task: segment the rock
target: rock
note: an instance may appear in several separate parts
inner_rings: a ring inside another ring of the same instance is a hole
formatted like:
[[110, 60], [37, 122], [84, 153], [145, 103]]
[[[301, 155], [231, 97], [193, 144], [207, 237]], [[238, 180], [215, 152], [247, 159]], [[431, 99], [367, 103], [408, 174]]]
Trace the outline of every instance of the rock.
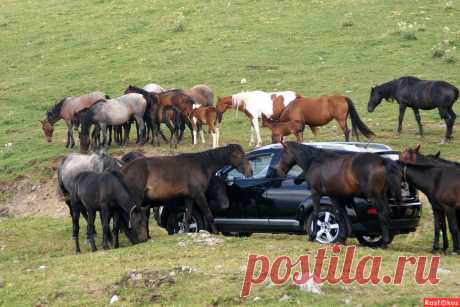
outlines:
[[187, 245], [188, 244], [184, 241], [181, 241], [177, 244], [181, 247], [186, 247]]
[[46, 265], [42, 265], [38, 268], [41, 270], [44, 270], [48, 268]]
[[111, 305], [118, 301], [119, 301], [119, 297], [117, 295], [113, 295], [111, 299], [110, 300], [109, 304]]
[[291, 298], [286, 294], [282, 296], [279, 300], [280, 302], [283, 301], [287, 301]]
[[447, 269], [441, 268], [442, 267], [438, 268], [437, 273], [451, 273], [451, 271]]
[[347, 305], [351, 304], [352, 301], [351, 298], [348, 298], [344, 300], [344, 303]]
[[242, 79], [241, 79], [240, 83], [242, 84], [246, 84], [247, 82], [248, 81], [244, 78]]
[[307, 280], [304, 284], [298, 285], [301, 291], [311, 293], [318, 294], [322, 294], [322, 289], [321, 291], [322, 284], [319, 278], [312, 274]]
[[257, 296], [253, 299], [253, 301], [257, 301], [261, 300], [261, 298]]

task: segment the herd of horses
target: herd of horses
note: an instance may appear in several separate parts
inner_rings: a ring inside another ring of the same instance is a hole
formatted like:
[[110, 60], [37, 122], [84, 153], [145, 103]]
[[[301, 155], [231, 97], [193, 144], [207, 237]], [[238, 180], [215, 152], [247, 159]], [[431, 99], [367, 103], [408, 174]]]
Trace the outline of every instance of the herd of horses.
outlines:
[[[184, 222], [187, 232], [194, 204], [203, 212], [210, 231], [217, 232], [209, 202], [215, 202], [221, 207], [229, 204], [223, 179], [215, 176], [216, 171], [227, 165], [233, 166], [246, 176], [252, 176], [252, 169], [241, 146], [236, 144], [219, 147], [219, 128], [224, 113], [230, 108], [242, 112], [251, 120], [251, 144], [262, 146], [258, 119], [262, 117], [262, 126], [272, 130], [272, 143], [283, 143], [282, 158], [277, 168], [278, 175], [284, 175], [297, 163], [304, 171], [295, 182], [307, 181], [312, 189], [314, 204], [313, 214], [317, 214], [322, 196], [329, 196], [337, 210], [343, 212], [343, 203], [358, 196], [367, 198], [377, 209], [384, 247], [390, 242], [389, 224], [390, 212], [388, 197], [393, 197], [397, 203], [401, 198], [401, 181], [407, 181], [426, 194], [433, 208], [435, 231], [432, 251], [439, 250], [439, 233], [443, 235], [443, 251], [448, 249], [447, 222], [452, 235], [454, 251], [460, 254], [459, 227], [460, 213], [460, 166], [454, 162], [445, 160], [436, 155], [423, 156], [419, 151], [420, 147], [403, 150], [398, 161], [392, 161], [371, 153], [352, 153], [343, 155], [301, 144], [304, 127], [309, 126], [313, 133], [335, 118], [342, 130], [346, 141], [350, 140], [350, 133], [358, 139], [360, 134], [368, 138], [375, 135], [360, 118], [351, 99], [344, 96], [323, 96], [316, 99], [306, 98], [292, 91], [269, 92], [257, 91], [243, 92], [229, 96], [217, 97], [217, 105], [213, 104], [214, 94], [208, 85], [198, 85], [188, 90], [164, 89], [154, 83], [141, 88], [129, 85], [123, 96], [112, 99], [102, 92], [94, 92], [83, 96], [63, 98], [47, 114], [46, 119], [41, 121], [45, 136], [51, 141], [54, 125], [62, 117], [68, 126], [67, 148], [75, 145], [73, 130], [81, 125], [79, 136], [81, 153], [72, 153], [62, 160], [58, 169], [59, 189], [67, 204], [72, 218], [76, 252], [80, 251], [78, 240], [80, 214], [88, 221], [87, 237], [93, 251], [97, 249], [94, 241], [96, 212], [100, 211], [103, 233], [103, 248], [109, 248], [108, 242], [114, 240], [114, 247], [118, 247], [118, 233], [122, 230], [133, 244], [149, 239], [148, 221], [151, 207], [163, 206], [165, 200], [184, 198], [186, 206]], [[404, 77], [372, 88], [367, 110], [371, 113], [382, 100], [396, 100], [400, 107], [398, 131], [400, 133], [405, 108], [412, 108], [419, 126], [419, 133], [423, 134], [419, 111], [436, 108], [446, 123], [446, 141], [452, 137], [452, 129], [456, 116], [452, 108], [458, 97], [458, 89], [446, 82], [421, 80], [414, 77]], [[119, 160], [104, 154], [86, 154], [89, 149], [110, 145], [112, 140], [121, 145], [129, 143], [130, 126], [134, 122], [137, 128], [137, 143], [144, 144], [151, 139], [152, 144], [159, 145], [161, 137], [174, 147], [181, 142], [186, 125], [191, 131], [193, 144], [197, 143], [198, 131], [204, 142], [203, 125], [207, 125], [212, 136], [214, 148], [203, 152], [156, 157], [147, 157], [137, 152], [131, 152]], [[161, 130], [161, 124], [166, 125], [170, 131], [169, 141]], [[286, 142], [285, 137], [294, 133], [298, 142]], [[314, 238], [317, 230], [314, 226], [309, 237]], [[347, 125], [347, 118], [351, 118], [351, 131]], [[113, 218], [113, 230], [108, 226]]]
[[[259, 118], [262, 118], [262, 126], [272, 130], [272, 143], [279, 143], [291, 134], [295, 135], [298, 141], [303, 141], [304, 126], [309, 126], [313, 133], [317, 133], [319, 127], [324, 125], [335, 119], [342, 130], [346, 141], [350, 141], [350, 132], [359, 140], [360, 133], [369, 139], [375, 135], [360, 118], [350, 97], [335, 95], [316, 98], [306, 98], [293, 91], [266, 92], [262, 91], [247, 91], [228, 96], [218, 97], [214, 107], [214, 93], [210, 87], [203, 84], [197, 85], [188, 90], [170, 89], [166, 90], [156, 84], [149, 84], [142, 88], [130, 86], [125, 90], [123, 97], [111, 98], [102, 92], [95, 92], [75, 97], [66, 97], [54, 105], [41, 122], [46, 138], [51, 142], [55, 123], [60, 119], [65, 120], [68, 130], [66, 148], [75, 146], [73, 128], [77, 129], [81, 123], [80, 142], [80, 150], [83, 152], [112, 144], [112, 137], [117, 144], [124, 145], [128, 143], [131, 124], [135, 122], [137, 129], [136, 143], [144, 145], [151, 137], [151, 143], [158, 146], [161, 138], [173, 147], [180, 143], [186, 126], [191, 130], [192, 144], [197, 144], [197, 134], [200, 133], [202, 142], [205, 143], [203, 125], [207, 125], [212, 136], [213, 149], [219, 146], [219, 128], [225, 111], [231, 108], [244, 113], [251, 122], [251, 132], [250, 145], [262, 146], [259, 123]], [[367, 110], [372, 113], [382, 100], [396, 100], [399, 105], [398, 133], [401, 132], [404, 114], [407, 107], [412, 108], [419, 127], [419, 134], [424, 135], [419, 110], [438, 109], [441, 117], [446, 123], [445, 140], [452, 138], [452, 131], [456, 116], [453, 107], [459, 93], [456, 87], [444, 81], [422, 80], [415, 77], [403, 77], [372, 88]], [[168, 140], [161, 129], [163, 123], [171, 132]], [[351, 121], [351, 131], [346, 123], [349, 117]]]

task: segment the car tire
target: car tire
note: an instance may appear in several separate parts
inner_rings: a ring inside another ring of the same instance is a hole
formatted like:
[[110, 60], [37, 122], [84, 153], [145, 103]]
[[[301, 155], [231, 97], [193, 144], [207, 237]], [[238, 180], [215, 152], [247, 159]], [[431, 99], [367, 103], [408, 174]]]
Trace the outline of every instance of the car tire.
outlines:
[[[321, 205], [318, 214], [318, 218], [314, 216], [313, 211], [308, 217], [305, 226], [308, 234], [315, 242], [323, 244], [344, 243], [346, 241], [348, 234], [346, 222], [344, 218], [339, 218], [340, 214], [333, 206], [329, 205]], [[314, 222], [319, 228], [317, 232], [315, 237], [312, 238], [313, 226]]]
[[[185, 208], [173, 212], [168, 216], [166, 229], [170, 235], [181, 233], [184, 233], [184, 225], [183, 221], [185, 213]], [[189, 232], [198, 232], [204, 229], [204, 225], [202, 216], [198, 210], [192, 210], [191, 222], [189, 228]]]
[[[367, 247], [376, 248], [382, 247], [382, 242], [383, 240], [382, 235], [375, 236], [357, 235], [356, 237], [360, 244]], [[390, 234], [390, 241], [387, 243], [389, 244], [392, 242], [395, 236]]]
[[232, 237], [249, 237], [253, 234], [249, 232], [223, 232], [221, 233], [225, 236]]

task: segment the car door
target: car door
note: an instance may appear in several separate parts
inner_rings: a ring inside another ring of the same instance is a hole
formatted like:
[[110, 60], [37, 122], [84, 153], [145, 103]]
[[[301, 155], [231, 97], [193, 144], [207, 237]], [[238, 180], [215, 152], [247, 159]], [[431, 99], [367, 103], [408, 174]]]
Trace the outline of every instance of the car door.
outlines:
[[228, 227], [231, 224], [237, 224], [244, 225], [244, 230], [264, 230], [268, 225], [268, 218], [262, 218], [259, 208], [260, 203], [264, 201], [264, 196], [265, 190], [270, 180], [267, 179], [267, 174], [274, 153], [262, 153], [253, 156], [247, 157], [253, 169], [253, 176], [248, 178], [235, 169], [231, 169], [223, 175], [227, 183], [227, 189], [231, 204], [231, 210], [227, 211], [230, 214], [220, 215], [217, 222], [224, 224]]

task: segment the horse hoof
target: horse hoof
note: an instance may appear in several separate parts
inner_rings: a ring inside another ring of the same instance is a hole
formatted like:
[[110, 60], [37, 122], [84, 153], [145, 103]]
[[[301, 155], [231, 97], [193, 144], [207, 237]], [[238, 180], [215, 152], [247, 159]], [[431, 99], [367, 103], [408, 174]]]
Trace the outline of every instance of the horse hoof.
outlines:
[[[431, 251], [432, 254], [438, 254], [439, 252], [439, 248], [435, 249], [434, 247]], [[445, 249], [444, 252], [445, 254]]]

